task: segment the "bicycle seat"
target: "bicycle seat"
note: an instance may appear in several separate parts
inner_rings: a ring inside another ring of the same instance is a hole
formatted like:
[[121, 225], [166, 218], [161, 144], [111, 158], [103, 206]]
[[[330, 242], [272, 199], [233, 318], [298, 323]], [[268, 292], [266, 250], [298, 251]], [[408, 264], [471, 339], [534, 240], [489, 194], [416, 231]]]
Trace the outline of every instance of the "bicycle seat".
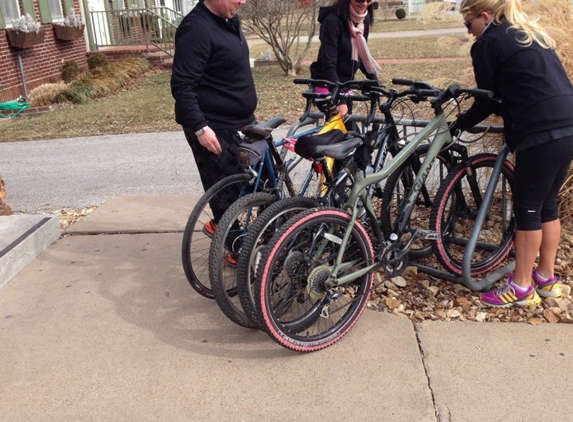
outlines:
[[240, 130], [245, 134], [246, 138], [245, 141], [251, 143], [265, 138], [270, 135], [272, 131], [282, 124], [286, 122], [286, 119], [279, 117], [275, 117], [265, 122], [252, 125], [247, 125]]
[[297, 141], [294, 148], [296, 153], [306, 158], [314, 158], [329, 157], [337, 159], [341, 159], [345, 158], [353, 152], [355, 148], [361, 145], [363, 140], [354, 133], [350, 133], [346, 135], [339, 129], [335, 129], [321, 134], [314, 134], [301, 136]]
[[359, 147], [363, 144], [363, 140], [359, 137], [353, 137], [355, 138], [346, 139], [342, 142], [329, 145], [318, 146], [316, 149], [316, 153], [328, 157], [340, 160], [344, 159], [350, 155]]

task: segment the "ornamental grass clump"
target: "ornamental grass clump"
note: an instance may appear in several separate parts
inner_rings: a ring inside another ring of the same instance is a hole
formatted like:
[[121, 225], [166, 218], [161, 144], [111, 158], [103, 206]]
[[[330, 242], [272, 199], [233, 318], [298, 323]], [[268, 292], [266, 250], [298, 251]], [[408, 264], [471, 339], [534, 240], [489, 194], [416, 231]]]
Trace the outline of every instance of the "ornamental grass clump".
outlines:
[[90, 72], [78, 76], [66, 89], [59, 93], [56, 99], [59, 102], [83, 103], [91, 99], [100, 98], [116, 93], [127, 85], [134, 79], [151, 69], [151, 65], [147, 60], [139, 58], [129, 58], [117, 63], [113, 63], [103, 67], [99, 67]]
[[445, 21], [460, 20], [460, 16], [459, 13], [452, 11], [452, 3], [444, 2], [432, 2], [425, 5], [417, 16], [417, 20], [423, 23], [428, 23], [434, 21]]
[[66, 84], [56, 85], [52, 84], [47, 88], [42, 86], [32, 91], [30, 95], [30, 99], [34, 105], [43, 105], [67, 103], [79, 104], [84, 103], [90, 100], [105, 97], [116, 93], [122, 89], [135, 79], [144, 74], [153, 67], [146, 59], [140, 58], [129, 58], [119, 62], [98, 67], [91, 71], [77, 75], [73, 80]]

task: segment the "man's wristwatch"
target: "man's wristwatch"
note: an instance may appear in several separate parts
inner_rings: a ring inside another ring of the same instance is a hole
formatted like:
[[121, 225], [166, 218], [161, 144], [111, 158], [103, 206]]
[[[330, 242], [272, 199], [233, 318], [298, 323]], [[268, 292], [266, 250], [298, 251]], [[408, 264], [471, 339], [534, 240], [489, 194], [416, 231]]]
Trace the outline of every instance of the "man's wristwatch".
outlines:
[[194, 133], [197, 137], [205, 133], [208, 127], [209, 126], [205, 126]]

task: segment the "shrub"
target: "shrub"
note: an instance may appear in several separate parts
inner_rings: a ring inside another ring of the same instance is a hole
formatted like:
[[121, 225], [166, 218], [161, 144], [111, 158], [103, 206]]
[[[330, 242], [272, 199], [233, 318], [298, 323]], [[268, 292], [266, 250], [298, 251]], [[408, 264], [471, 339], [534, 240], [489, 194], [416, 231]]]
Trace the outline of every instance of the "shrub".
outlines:
[[91, 99], [104, 97], [116, 93], [126, 86], [134, 79], [148, 71], [151, 67], [150, 63], [145, 59], [141, 58], [129, 58], [119, 62], [110, 64], [104, 67], [98, 68], [93, 72], [85, 73], [81, 75], [64, 89], [55, 96], [54, 101], [58, 103], [66, 102], [77, 103], [83, 103]]
[[62, 79], [65, 83], [69, 83], [73, 80], [78, 76], [80, 72], [79, 68], [77, 64], [74, 60], [68, 60], [63, 62], [60, 68], [61, 75]]
[[406, 17], [406, 13], [405, 9], [401, 8], [398, 8], [395, 13], [397, 18], [400, 20], [404, 19]]
[[27, 99], [31, 106], [35, 107], [51, 105], [55, 102], [54, 99], [58, 94], [62, 90], [66, 89], [66, 86], [64, 82], [60, 82], [56, 83], [51, 83], [42, 85], [32, 90], [29, 95]]
[[88, 67], [90, 71], [92, 71], [97, 68], [106, 66], [108, 63], [107, 56], [103, 53], [99, 52], [95, 52], [90, 54], [87, 60]]

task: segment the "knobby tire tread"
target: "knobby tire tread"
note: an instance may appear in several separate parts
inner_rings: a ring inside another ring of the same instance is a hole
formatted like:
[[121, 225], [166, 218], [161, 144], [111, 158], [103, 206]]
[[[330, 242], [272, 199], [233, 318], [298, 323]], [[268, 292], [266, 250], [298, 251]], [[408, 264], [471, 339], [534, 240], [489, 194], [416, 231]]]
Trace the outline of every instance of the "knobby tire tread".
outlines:
[[[200, 220], [204, 213], [205, 209], [209, 207], [209, 201], [220, 191], [235, 184], [242, 183], [247, 183], [252, 179], [251, 175], [244, 173], [229, 176], [216, 183], [203, 194], [195, 205], [189, 217], [185, 227], [182, 242], [182, 263], [186, 277], [191, 287], [201, 295], [207, 298], [214, 299], [210, 283], [208, 271], [208, 256], [211, 240], [202, 232], [205, 221]], [[194, 253], [200, 256], [196, 259], [191, 258]], [[199, 243], [201, 247], [198, 251]], [[199, 223], [199, 227], [195, 226]]]
[[[430, 219], [430, 229], [440, 234], [436, 240], [432, 241], [432, 249], [440, 264], [449, 272], [455, 275], [462, 275], [462, 259], [455, 259], [448, 250], [442, 234], [445, 229], [444, 224], [445, 216], [450, 199], [460, 187], [463, 181], [468, 175], [466, 166], [462, 163], [452, 168], [442, 184], [435, 200]], [[503, 234], [502, 240], [486, 258], [471, 264], [471, 275], [476, 276], [493, 271], [511, 252], [514, 243], [513, 239], [515, 231], [515, 221], [513, 217], [509, 222], [509, 226], [507, 232]], [[483, 153], [470, 157], [471, 166], [476, 174], [479, 168], [493, 168], [497, 159], [497, 154]], [[509, 190], [513, 199], [513, 165], [506, 159], [499, 178], [505, 178], [509, 184]], [[464, 190], [464, 198], [469, 193]], [[485, 186], [481, 192], [483, 197]], [[477, 215], [477, 210], [473, 210]]]
[[[233, 227], [243, 214], [259, 207], [267, 206], [276, 200], [275, 196], [269, 193], [259, 192], [243, 196], [233, 203], [220, 219], [216, 232], [212, 239], [209, 255], [209, 274], [212, 291], [215, 299], [224, 314], [232, 321], [241, 326], [248, 328], [258, 328], [258, 324], [250, 319], [241, 307], [237, 297], [237, 284], [236, 280], [237, 268], [232, 269], [226, 264], [227, 248], [226, 241]], [[248, 232], [241, 226], [240, 235], [244, 236]], [[225, 275], [226, 270], [230, 275]]]
[[252, 270], [254, 255], [264, 242], [263, 236], [273, 237], [266, 232], [277, 225], [282, 225], [278, 219], [284, 219], [283, 222], [290, 218], [295, 214], [311, 208], [319, 206], [318, 201], [312, 198], [298, 196], [286, 198], [272, 204], [259, 215], [247, 234], [244, 241], [241, 253], [238, 260], [236, 277], [237, 289], [239, 297], [243, 310], [248, 317], [252, 321], [260, 327], [261, 325], [260, 317], [256, 307], [253, 292], [253, 284], [255, 280], [255, 275]]
[[[301, 352], [311, 352], [323, 349], [333, 344], [347, 334], [357, 321], [366, 307], [370, 296], [373, 280], [373, 272], [365, 274], [360, 285], [358, 297], [350, 302], [349, 311], [329, 329], [307, 340], [282, 328], [280, 321], [276, 321], [281, 315], [276, 316], [280, 311], [273, 309], [268, 296], [272, 294], [269, 278], [275, 264], [280, 257], [281, 248], [290, 243], [291, 236], [295, 237], [306, 228], [324, 223], [332, 225], [348, 226], [350, 215], [338, 209], [332, 208], [314, 208], [296, 215], [281, 226], [269, 242], [269, 246], [264, 252], [261, 261], [263, 265], [258, 266], [255, 287], [255, 298], [264, 328], [274, 341], [286, 348]], [[374, 258], [374, 252], [371, 240], [365, 228], [357, 221], [354, 226], [351, 238], [356, 241], [362, 255], [361, 263], [370, 264]], [[291, 304], [299, 299], [290, 299]], [[306, 330], [311, 326], [306, 326], [301, 329]], [[316, 321], [320, 322], [321, 315]]]

